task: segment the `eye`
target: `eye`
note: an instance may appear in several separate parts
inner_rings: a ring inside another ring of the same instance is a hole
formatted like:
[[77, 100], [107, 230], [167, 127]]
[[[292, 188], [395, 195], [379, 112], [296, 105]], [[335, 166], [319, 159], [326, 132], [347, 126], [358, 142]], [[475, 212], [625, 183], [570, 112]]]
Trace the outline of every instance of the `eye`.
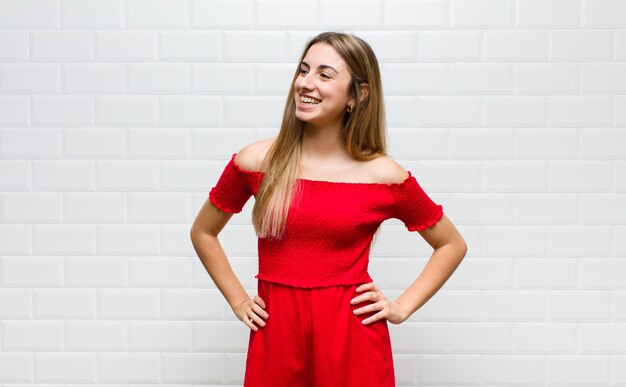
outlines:
[[325, 76], [330, 79], [331, 77], [325, 73], [320, 74], [324, 76]]

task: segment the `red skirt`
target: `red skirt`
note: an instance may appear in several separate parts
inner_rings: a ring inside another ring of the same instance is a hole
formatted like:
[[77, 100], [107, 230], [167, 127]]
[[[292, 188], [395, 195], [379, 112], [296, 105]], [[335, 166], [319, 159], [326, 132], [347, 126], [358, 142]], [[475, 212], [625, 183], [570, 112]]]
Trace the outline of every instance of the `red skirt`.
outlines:
[[364, 293], [355, 290], [360, 284], [335, 286], [311, 289], [294, 287], [258, 279], [258, 294], [265, 301], [268, 317], [265, 328], [257, 325], [258, 331], [250, 330], [244, 382], [244, 387], [305, 387], [352, 387], [395, 387], [395, 378], [391, 344], [387, 322], [384, 318], [366, 325], [361, 322], [378, 311], [357, 315], [352, 311], [367, 305], [372, 301], [351, 305], [349, 300]]

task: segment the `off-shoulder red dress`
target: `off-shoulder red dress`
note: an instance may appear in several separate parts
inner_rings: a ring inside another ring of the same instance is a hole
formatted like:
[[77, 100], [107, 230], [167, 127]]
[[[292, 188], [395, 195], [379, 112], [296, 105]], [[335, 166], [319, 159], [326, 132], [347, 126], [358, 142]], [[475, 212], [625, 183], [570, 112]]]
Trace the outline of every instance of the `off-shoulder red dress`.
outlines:
[[[351, 299], [361, 294], [354, 290], [361, 284], [373, 282], [368, 272], [370, 246], [375, 232], [386, 219], [395, 218], [401, 220], [409, 231], [422, 230], [435, 224], [443, 216], [443, 206], [433, 202], [420, 186], [410, 170], [407, 179], [398, 183], [359, 183], [298, 179], [299, 191], [288, 213], [283, 239], [258, 238], [258, 294], [265, 301], [268, 318], [265, 326], [250, 332], [244, 386], [362, 386], [395, 386], [392, 352], [387, 323], [385, 318], [365, 325], [360, 322], [376, 313], [372, 312], [356, 315], [351, 312], [371, 303], [350, 304]], [[210, 200], [217, 208], [230, 213], [240, 213], [251, 196], [256, 196], [265, 173], [243, 169], [234, 162], [235, 152], [209, 193]]]

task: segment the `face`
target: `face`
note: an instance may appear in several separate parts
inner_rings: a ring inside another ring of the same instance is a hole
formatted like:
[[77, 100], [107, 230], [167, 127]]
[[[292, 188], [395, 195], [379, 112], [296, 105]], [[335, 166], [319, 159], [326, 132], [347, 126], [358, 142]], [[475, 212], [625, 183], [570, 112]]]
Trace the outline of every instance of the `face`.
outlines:
[[[348, 93], [348, 88], [351, 80], [351, 76], [345, 62], [333, 47], [322, 41], [311, 46], [300, 64], [299, 74], [294, 83], [294, 95], [296, 106], [296, 116], [299, 120], [317, 124], [329, 124], [339, 121], [345, 112], [349, 105], [355, 106], [354, 99]], [[314, 101], [306, 100], [305, 95], [314, 98]]]

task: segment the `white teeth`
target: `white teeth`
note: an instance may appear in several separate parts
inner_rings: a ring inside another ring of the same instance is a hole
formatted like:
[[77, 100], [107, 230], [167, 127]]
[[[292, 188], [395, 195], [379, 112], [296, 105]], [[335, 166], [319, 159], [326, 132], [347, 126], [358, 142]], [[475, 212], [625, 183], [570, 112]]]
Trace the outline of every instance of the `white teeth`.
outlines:
[[305, 96], [301, 97], [302, 102], [307, 103], [316, 104], [322, 101], [316, 100], [315, 99], [308, 97], [303, 97]]

